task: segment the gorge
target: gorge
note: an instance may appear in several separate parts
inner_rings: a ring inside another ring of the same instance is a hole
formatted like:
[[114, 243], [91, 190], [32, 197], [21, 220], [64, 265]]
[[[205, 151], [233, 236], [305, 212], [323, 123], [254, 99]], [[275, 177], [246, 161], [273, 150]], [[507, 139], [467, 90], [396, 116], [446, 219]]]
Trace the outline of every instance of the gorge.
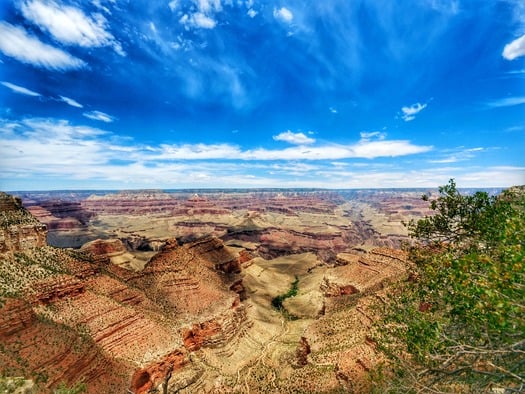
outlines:
[[[353, 192], [281, 190], [277, 191], [224, 191], [176, 193], [153, 191], [99, 193], [21, 193], [16, 197], [0, 194], [2, 221], [0, 244], [0, 334], [3, 342], [0, 351], [0, 374], [8, 380], [23, 376], [36, 392], [50, 392], [61, 384], [71, 387], [83, 383], [88, 393], [209, 392], [362, 392], [370, 384], [366, 374], [381, 358], [368, 331], [374, 319], [373, 304], [381, 300], [389, 284], [406, 277], [406, 256], [398, 247], [408, 237], [401, 221], [428, 213], [426, 204], [419, 199], [421, 191], [369, 191]], [[295, 282], [294, 296], [283, 298], [281, 311], [272, 306], [272, 300], [288, 292]]]

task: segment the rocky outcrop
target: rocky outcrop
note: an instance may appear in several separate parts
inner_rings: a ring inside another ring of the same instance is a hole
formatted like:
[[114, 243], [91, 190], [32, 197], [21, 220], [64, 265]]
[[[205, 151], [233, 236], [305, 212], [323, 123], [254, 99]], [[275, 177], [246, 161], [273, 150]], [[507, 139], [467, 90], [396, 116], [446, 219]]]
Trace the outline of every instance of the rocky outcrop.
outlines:
[[163, 357], [160, 361], [154, 362], [143, 368], [137, 370], [133, 375], [131, 382], [131, 391], [136, 394], [142, 394], [150, 392], [161, 387], [167, 392], [167, 388], [172, 375], [172, 374], [177, 372], [190, 362], [184, 350], [176, 350]]
[[162, 251], [153, 257], [143, 271], [141, 276], [130, 280], [132, 284], [144, 290], [147, 295], [170, 311], [197, 316], [213, 308], [218, 304], [232, 304], [238, 295], [231, 291], [230, 287], [241, 278], [237, 274], [240, 265], [235, 255], [217, 238], [210, 237], [183, 245], [174, 240], [168, 240]]
[[323, 280], [321, 284], [320, 289], [326, 297], [336, 297], [361, 293], [367, 294], [371, 292], [380, 290], [384, 285], [390, 281], [398, 280], [405, 274], [407, 254], [402, 251], [385, 248], [377, 248], [365, 254], [360, 253], [351, 258], [349, 254], [339, 255], [340, 260], [347, 263], [344, 265], [336, 266]]
[[194, 324], [190, 329], [184, 330], [183, 334], [183, 338], [184, 346], [190, 351], [194, 351], [199, 349], [203, 346], [210, 344], [210, 339], [220, 332], [222, 327], [216, 320], [211, 320], [206, 322]]
[[140, 259], [132, 253], [128, 251], [123, 242], [119, 239], [108, 239], [106, 240], [98, 239], [84, 244], [80, 249], [83, 252], [88, 254], [100, 265], [105, 266], [110, 263], [132, 271], [140, 271], [146, 263], [145, 259]]
[[121, 240], [117, 239], [113, 239], [107, 240], [98, 239], [84, 244], [81, 248], [81, 250], [90, 254], [97, 260], [101, 261], [101, 262], [106, 260], [113, 256], [124, 254], [127, 250]]
[[311, 353], [311, 349], [305, 336], [301, 337], [296, 351], [296, 360], [297, 364], [299, 367], [303, 367], [307, 365], [308, 361], [307, 357]]
[[222, 241], [215, 237], [206, 237], [206, 238], [196, 241], [188, 245], [188, 249], [195, 252], [203, 258], [209, 261], [213, 261], [215, 264], [215, 269], [223, 272], [227, 274], [233, 273], [237, 274], [241, 272], [241, 258], [226, 247]]
[[0, 192], [0, 253], [7, 252], [16, 252], [46, 245], [46, 241], [47, 231], [46, 226], [39, 222], [23, 207], [20, 199]]

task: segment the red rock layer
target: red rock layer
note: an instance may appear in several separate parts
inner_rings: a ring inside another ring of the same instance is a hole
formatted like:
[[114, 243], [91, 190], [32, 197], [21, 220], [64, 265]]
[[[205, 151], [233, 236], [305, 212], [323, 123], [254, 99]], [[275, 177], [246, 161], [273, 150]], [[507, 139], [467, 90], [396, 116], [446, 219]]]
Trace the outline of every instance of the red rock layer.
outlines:
[[150, 364], [143, 368], [137, 370], [133, 375], [131, 383], [131, 389], [134, 394], [144, 394], [163, 383], [167, 385], [172, 373], [177, 371], [184, 367], [189, 361], [186, 354], [183, 350], [175, 350], [160, 360]]
[[125, 364], [109, 359], [94, 346], [88, 338], [79, 337], [77, 333], [69, 328], [42, 317], [35, 315], [30, 305], [19, 300], [8, 300], [0, 309], [0, 337], [2, 341], [2, 348], [0, 352], [0, 370], [4, 376], [22, 375], [33, 378], [39, 387], [39, 392], [47, 393], [59, 384], [73, 385], [80, 381], [85, 382], [89, 393], [116, 392], [126, 384], [125, 370], [130, 367]]

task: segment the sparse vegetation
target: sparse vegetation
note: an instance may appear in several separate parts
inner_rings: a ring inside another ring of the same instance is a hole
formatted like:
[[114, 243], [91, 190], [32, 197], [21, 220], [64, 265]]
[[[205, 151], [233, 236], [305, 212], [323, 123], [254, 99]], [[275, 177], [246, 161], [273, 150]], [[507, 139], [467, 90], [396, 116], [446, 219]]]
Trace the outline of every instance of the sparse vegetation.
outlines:
[[29, 381], [22, 377], [0, 377], [0, 393], [33, 393], [31, 381]]
[[446, 186], [440, 187], [438, 198], [429, 202], [435, 215], [408, 223], [409, 234], [417, 241], [415, 245], [408, 248], [413, 267], [410, 277], [393, 295], [385, 310], [385, 318], [378, 326], [380, 344], [390, 360], [391, 373], [384, 373], [378, 392], [487, 392], [491, 390], [504, 390], [509, 393], [525, 391], [525, 195], [522, 189], [508, 190], [496, 198], [481, 192], [470, 195], [461, 195], [452, 179]]
[[0, 262], [0, 296], [9, 297], [18, 297], [25, 291], [32, 291], [31, 287], [34, 282], [43, 280], [61, 274], [72, 274], [70, 267], [71, 263], [75, 258], [70, 255], [69, 251], [46, 246], [37, 248], [30, 248], [23, 251], [12, 254], [5, 254]]
[[87, 387], [85, 383], [78, 383], [71, 387], [68, 387], [65, 383], [61, 383], [53, 392], [53, 394], [77, 394], [84, 393], [87, 391]]

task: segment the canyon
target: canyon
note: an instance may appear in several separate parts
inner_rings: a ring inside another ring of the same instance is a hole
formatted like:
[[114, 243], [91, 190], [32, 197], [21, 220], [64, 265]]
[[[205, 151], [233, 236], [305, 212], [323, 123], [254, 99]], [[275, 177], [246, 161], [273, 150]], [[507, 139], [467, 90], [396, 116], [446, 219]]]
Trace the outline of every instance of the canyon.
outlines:
[[[368, 373], [382, 358], [369, 331], [375, 318], [374, 306], [386, 297], [390, 284], [406, 278], [407, 260], [399, 245], [409, 240], [402, 222], [429, 214], [427, 203], [421, 200], [422, 190], [344, 191], [307, 190], [195, 191], [172, 192], [148, 190], [113, 192], [23, 192], [14, 196], [0, 193], [0, 375], [9, 379], [20, 377], [33, 383], [35, 392], [50, 392], [61, 384], [72, 387], [82, 382], [89, 393], [218, 392], [365, 392], [370, 384]], [[276, 297], [282, 301], [279, 309], [274, 306]]]

